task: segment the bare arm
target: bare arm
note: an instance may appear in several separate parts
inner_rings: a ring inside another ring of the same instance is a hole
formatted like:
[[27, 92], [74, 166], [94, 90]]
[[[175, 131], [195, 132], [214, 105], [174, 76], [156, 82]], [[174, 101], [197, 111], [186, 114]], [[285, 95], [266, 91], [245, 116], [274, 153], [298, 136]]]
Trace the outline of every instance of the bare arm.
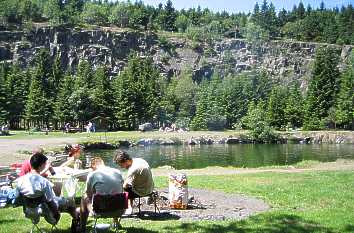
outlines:
[[59, 167], [66, 167], [71, 165], [74, 164], [75, 158], [73, 157], [69, 157], [67, 161], [60, 165]]

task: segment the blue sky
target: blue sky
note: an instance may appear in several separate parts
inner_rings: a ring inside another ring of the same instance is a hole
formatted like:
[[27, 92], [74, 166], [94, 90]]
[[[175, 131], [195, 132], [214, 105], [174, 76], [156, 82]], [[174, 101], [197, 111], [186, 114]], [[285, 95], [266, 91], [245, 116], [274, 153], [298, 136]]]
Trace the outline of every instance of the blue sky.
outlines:
[[[215, 11], [220, 11], [225, 10], [229, 12], [238, 12], [242, 11], [245, 12], [252, 11], [255, 4], [257, 0], [172, 0], [172, 1], [176, 9], [197, 7], [199, 4], [203, 8], [207, 7]], [[292, 9], [294, 4], [298, 4], [301, 0], [271, 0], [275, 6], [277, 10], [284, 8], [288, 10]], [[354, 6], [354, 0], [324, 0], [325, 5], [328, 9], [336, 6], [347, 5], [350, 3]], [[309, 4], [314, 7], [318, 7], [322, 0], [302, 0], [305, 6], [305, 7]], [[157, 6], [160, 2], [165, 4], [166, 0], [143, 0], [144, 3]], [[258, 0], [260, 4], [263, 0]]]

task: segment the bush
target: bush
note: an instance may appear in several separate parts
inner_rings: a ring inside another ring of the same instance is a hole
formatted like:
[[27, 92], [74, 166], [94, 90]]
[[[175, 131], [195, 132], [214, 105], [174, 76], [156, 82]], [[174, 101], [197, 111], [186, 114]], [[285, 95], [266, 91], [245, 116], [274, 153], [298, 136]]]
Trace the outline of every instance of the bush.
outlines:
[[188, 127], [190, 123], [190, 118], [186, 117], [180, 117], [178, 118], [177, 118], [175, 123], [177, 128], [184, 128], [184, 129], [188, 128]]
[[266, 113], [264, 109], [263, 103], [255, 104], [253, 102], [249, 104], [247, 115], [241, 119], [242, 123], [245, 127], [245, 128], [250, 130], [249, 134], [252, 140], [256, 142], [271, 142], [276, 141], [278, 137], [274, 130], [264, 118], [266, 115]]

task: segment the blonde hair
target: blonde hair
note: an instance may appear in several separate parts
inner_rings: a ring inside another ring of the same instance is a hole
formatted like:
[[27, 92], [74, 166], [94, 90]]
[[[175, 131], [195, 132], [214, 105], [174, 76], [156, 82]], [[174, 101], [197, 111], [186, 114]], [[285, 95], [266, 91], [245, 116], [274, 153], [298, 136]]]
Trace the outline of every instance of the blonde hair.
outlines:
[[99, 165], [104, 165], [104, 160], [103, 162], [102, 158], [98, 157], [94, 157], [91, 161], [91, 168], [94, 167], [101, 166]]

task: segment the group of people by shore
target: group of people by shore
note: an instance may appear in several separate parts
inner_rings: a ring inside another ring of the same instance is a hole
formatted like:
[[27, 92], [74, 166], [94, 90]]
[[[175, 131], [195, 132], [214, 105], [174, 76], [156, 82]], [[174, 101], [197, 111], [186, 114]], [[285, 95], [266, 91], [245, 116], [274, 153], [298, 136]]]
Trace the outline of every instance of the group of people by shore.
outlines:
[[[67, 133], [81, 131], [81, 130], [80, 126], [73, 127], [69, 122], [68, 122], [64, 124], [64, 129], [65, 133]], [[96, 132], [96, 124], [93, 122], [89, 121], [85, 126], [84, 124], [84, 127], [87, 133]]]
[[86, 225], [89, 214], [92, 210], [92, 202], [94, 194], [110, 194], [127, 192], [128, 198], [128, 209], [124, 210], [127, 215], [132, 214], [132, 203], [135, 198], [147, 196], [153, 192], [154, 184], [149, 164], [143, 158], [132, 158], [127, 152], [118, 150], [113, 157], [113, 162], [123, 169], [127, 169], [127, 174], [124, 180], [121, 173], [118, 169], [106, 166], [103, 160], [99, 157], [94, 157], [91, 161], [90, 170], [87, 176], [85, 191], [81, 199], [80, 207], [76, 206], [73, 199], [60, 196], [60, 191], [56, 190], [50, 178], [63, 171], [69, 171], [66, 169], [78, 169], [81, 163], [79, 158], [81, 151], [80, 147], [77, 145], [70, 148], [68, 160], [58, 167], [52, 167], [47, 156], [45, 156], [43, 150], [34, 150], [30, 160], [24, 162], [20, 172], [20, 176], [16, 181], [16, 190], [19, 196], [34, 199], [40, 198], [44, 199], [43, 204], [46, 208], [42, 208], [44, 217], [49, 223], [56, 224], [60, 218], [60, 213], [64, 212], [69, 213], [72, 217], [71, 232], [86, 232]]

